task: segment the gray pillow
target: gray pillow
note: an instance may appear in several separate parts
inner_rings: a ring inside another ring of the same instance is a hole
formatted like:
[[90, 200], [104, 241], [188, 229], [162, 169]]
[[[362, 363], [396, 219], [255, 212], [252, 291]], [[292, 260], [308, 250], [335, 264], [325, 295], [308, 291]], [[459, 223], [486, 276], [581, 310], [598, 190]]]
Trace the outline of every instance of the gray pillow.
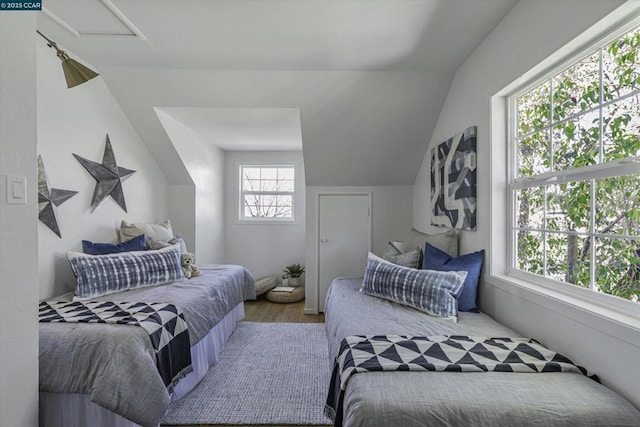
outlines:
[[445, 252], [451, 256], [456, 258], [459, 254], [458, 241], [458, 232], [454, 229], [450, 229], [443, 233], [431, 234], [423, 233], [413, 228], [405, 241], [406, 248], [411, 249], [417, 246], [424, 250], [426, 242], [435, 247]]
[[157, 239], [153, 237], [147, 237], [147, 243], [148, 249], [156, 250], [160, 249], [176, 244], [180, 245], [180, 254], [188, 253], [187, 249], [186, 244], [181, 236], [177, 235], [169, 241], [165, 242]]
[[458, 232], [454, 229], [450, 229], [445, 232], [434, 234], [426, 234], [412, 228], [408, 237], [403, 241], [390, 241], [386, 250], [390, 250], [390, 247], [398, 251], [398, 253], [406, 253], [417, 247], [421, 249], [418, 265], [416, 268], [422, 268], [423, 260], [423, 251], [427, 242], [431, 245], [439, 249], [453, 257], [459, 256], [458, 241]]
[[419, 268], [420, 262], [422, 255], [422, 251], [420, 247], [417, 247], [412, 250], [402, 253], [398, 248], [393, 242], [389, 242], [383, 253], [382, 258], [395, 264], [411, 268]]
[[156, 224], [134, 223], [129, 223], [122, 219], [120, 230], [120, 242], [128, 240], [141, 234], [145, 234], [147, 239], [152, 238], [164, 242], [168, 242], [175, 237], [174, 236], [170, 222], [167, 218], [164, 222]]
[[396, 265], [369, 253], [363, 284], [361, 291], [366, 294], [415, 308], [428, 314], [457, 320], [457, 302], [456, 297], [461, 292], [467, 273], [463, 271], [451, 271], [445, 272], [441, 271], [413, 269]]

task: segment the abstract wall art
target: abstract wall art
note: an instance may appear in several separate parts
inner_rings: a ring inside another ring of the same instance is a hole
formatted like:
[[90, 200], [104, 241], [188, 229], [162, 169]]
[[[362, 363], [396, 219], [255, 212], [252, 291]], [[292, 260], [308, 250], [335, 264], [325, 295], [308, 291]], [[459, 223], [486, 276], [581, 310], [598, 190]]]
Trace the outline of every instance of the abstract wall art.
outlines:
[[122, 182], [132, 175], [136, 171], [117, 166], [115, 157], [108, 134], [106, 140], [106, 144], [103, 156], [102, 163], [94, 162], [81, 157], [76, 154], [74, 156], [95, 179], [97, 182], [95, 188], [91, 205], [91, 212], [93, 212], [100, 203], [110, 195], [122, 209], [127, 212], [122, 186]]
[[431, 203], [432, 211], [431, 224], [435, 226], [450, 227], [465, 230], [476, 230], [476, 181], [477, 126], [472, 126], [431, 149]]
[[43, 161], [40, 154], [37, 159], [38, 165], [38, 198], [39, 220], [43, 223], [57, 235], [61, 238], [61, 232], [59, 228], [56, 211], [56, 207], [60, 205], [77, 193], [77, 191], [57, 189], [58, 188], [50, 188]]

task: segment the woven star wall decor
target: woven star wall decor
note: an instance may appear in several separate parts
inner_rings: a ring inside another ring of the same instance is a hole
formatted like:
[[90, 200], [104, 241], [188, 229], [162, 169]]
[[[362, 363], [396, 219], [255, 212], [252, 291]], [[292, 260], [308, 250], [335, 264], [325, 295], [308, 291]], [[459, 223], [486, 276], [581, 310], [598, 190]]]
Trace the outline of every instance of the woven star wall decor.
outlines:
[[39, 155], [37, 160], [38, 162], [38, 197], [39, 219], [44, 224], [61, 238], [61, 234], [58, 223], [56, 212], [56, 207], [60, 205], [77, 193], [77, 191], [65, 190], [50, 187], [41, 155]]
[[122, 188], [122, 182], [131, 176], [136, 171], [117, 166], [116, 161], [108, 134], [106, 140], [106, 144], [103, 156], [102, 163], [94, 162], [81, 157], [76, 154], [74, 156], [97, 181], [90, 209], [92, 213], [100, 203], [110, 195], [122, 209], [127, 212], [126, 205]]

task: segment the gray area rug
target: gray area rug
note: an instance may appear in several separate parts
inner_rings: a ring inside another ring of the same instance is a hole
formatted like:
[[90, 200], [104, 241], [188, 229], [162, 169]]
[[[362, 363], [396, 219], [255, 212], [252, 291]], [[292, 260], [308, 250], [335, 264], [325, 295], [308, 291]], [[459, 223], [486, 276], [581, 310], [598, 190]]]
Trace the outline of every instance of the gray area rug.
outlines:
[[162, 423], [174, 425], [204, 424], [251, 425], [331, 425], [330, 420], [324, 416], [323, 411], [329, 383], [330, 371], [327, 354], [327, 342], [323, 324], [265, 323], [241, 322], [221, 353], [219, 363], [210, 368], [205, 378], [186, 396], [170, 405]]

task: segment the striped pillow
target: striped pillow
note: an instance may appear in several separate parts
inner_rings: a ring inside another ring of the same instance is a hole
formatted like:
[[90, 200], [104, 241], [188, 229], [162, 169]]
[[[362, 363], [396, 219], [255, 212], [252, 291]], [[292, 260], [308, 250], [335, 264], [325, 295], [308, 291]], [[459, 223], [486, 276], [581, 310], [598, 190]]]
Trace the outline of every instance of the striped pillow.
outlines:
[[467, 273], [463, 271], [450, 271], [446, 272], [429, 270], [420, 270], [396, 265], [369, 253], [363, 284], [361, 291], [369, 295], [385, 299], [404, 305], [412, 307], [431, 315], [436, 316], [457, 319], [457, 302], [456, 297], [461, 292]]
[[67, 257], [77, 281], [74, 300], [84, 300], [116, 292], [143, 287], [157, 285], [184, 279], [180, 258], [180, 248], [177, 244], [159, 250], [139, 251], [118, 253], [103, 255], [91, 255], [75, 252], [67, 252]]

